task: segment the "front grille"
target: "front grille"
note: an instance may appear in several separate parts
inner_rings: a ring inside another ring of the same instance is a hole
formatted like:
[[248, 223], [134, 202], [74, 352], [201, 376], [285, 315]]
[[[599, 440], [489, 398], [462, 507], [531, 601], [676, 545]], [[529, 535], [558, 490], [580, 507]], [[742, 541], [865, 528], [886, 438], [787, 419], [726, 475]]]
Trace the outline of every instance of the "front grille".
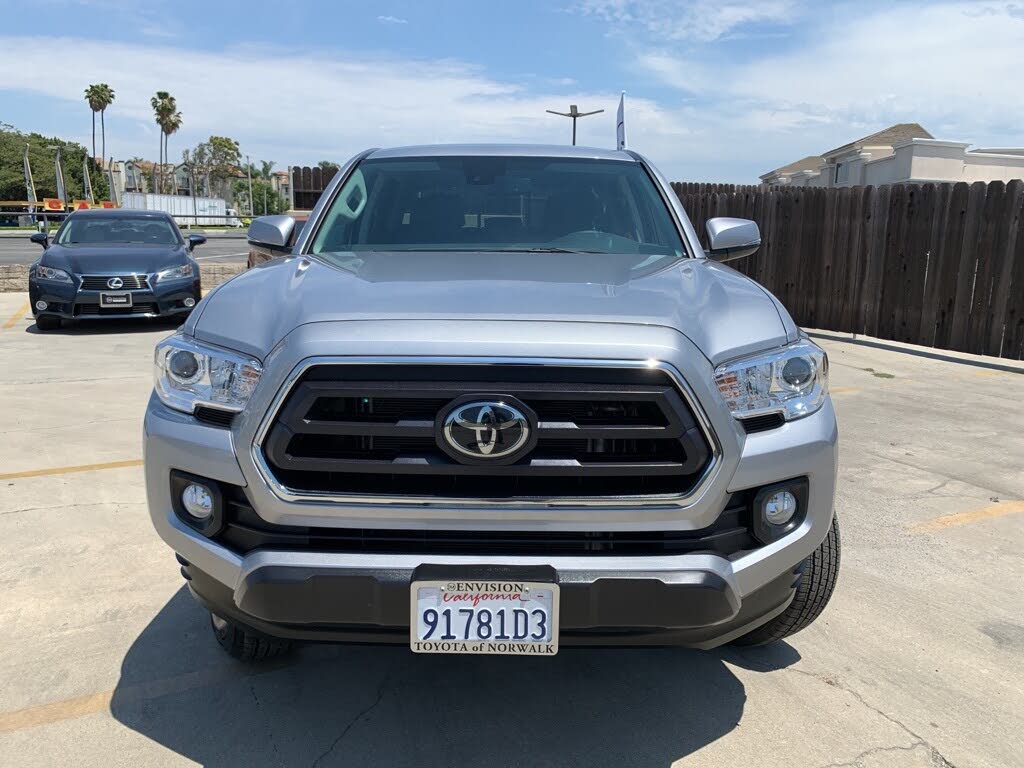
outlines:
[[120, 306], [108, 307], [103, 307], [98, 304], [82, 303], [75, 305], [74, 314], [81, 317], [116, 315], [135, 315], [158, 314], [158, 304], [149, 302], [134, 303], [131, 307]]
[[[84, 275], [80, 278], [82, 282], [81, 289], [93, 291], [132, 290], [149, 290], [148, 276], [144, 275]], [[122, 287], [117, 289], [109, 288], [108, 281], [115, 277], [120, 278], [123, 282]]]
[[[308, 370], [288, 394], [261, 446], [270, 470], [285, 487], [300, 493], [375, 495], [500, 500], [663, 496], [689, 493], [701, 478], [711, 458], [711, 448], [686, 402], [664, 370], [508, 365], [492, 366], [419, 366], [319, 365]], [[465, 395], [483, 399], [516, 398], [536, 414], [536, 445], [514, 463], [455, 461], [438, 443], [437, 417], [454, 400]]]
[[664, 532], [642, 531], [638, 532], [604, 531], [599, 532], [407, 530], [286, 526], [270, 524], [258, 516], [246, 499], [241, 489], [223, 487], [228, 495], [224, 528], [216, 537], [216, 541], [241, 556], [258, 549], [344, 553], [508, 555], [671, 555], [704, 552], [733, 558], [759, 546], [751, 532], [750, 491], [731, 495], [725, 508], [711, 527], [692, 531]]

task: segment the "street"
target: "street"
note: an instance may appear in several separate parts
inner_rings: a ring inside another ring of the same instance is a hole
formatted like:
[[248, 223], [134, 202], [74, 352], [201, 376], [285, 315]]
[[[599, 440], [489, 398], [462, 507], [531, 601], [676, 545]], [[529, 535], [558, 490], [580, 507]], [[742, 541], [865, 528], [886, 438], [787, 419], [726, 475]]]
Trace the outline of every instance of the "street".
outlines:
[[[207, 243], [197, 248], [194, 255], [197, 260], [218, 263], [245, 263], [248, 252], [244, 229], [238, 232], [210, 234]], [[0, 231], [0, 265], [30, 264], [37, 260], [42, 251], [39, 246], [29, 241], [30, 232], [24, 232], [22, 238], [15, 234]], [[189, 231], [183, 230], [186, 236]]]

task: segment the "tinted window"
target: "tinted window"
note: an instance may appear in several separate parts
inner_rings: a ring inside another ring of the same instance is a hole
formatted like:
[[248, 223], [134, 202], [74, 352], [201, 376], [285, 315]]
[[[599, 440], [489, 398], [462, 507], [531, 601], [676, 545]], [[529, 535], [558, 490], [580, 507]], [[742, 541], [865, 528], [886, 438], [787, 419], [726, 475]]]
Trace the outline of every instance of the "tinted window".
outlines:
[[165, 219], [149, 217], [121, 217], [99, 218], [70, 216], [57, 237], [57, 242], [61, 245], [123, 243], [165, 245], [176, 245], [181, 242], [176, 225]]
[[508, 250], [565, 250], [599, 253], [638, 254], [637, 264], [683, 257], [685, 251], [669, 213], [653, 182], [639, 163], [621, 161], [553, 158], [475, 156], [368, 160], [361, 163], [335, 198], [313, 242], [312, 252], [320, 254], [355, 251]]

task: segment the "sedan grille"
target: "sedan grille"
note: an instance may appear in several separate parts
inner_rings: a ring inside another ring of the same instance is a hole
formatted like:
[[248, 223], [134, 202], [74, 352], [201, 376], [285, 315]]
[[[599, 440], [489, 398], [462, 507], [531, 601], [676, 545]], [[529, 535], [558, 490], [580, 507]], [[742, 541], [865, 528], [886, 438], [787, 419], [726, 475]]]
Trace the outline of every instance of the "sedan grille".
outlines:
[[[643, 497], [686, 494], [694, 488], [710, 462], [711, 448], [689, 405], [666, 373], [659, 369], [534, 366], [407, 366], [319, 365], [308, 370], [289, 393], [268, 430], [262, 448], [271, 473], [288, 489], [300, 493], [497, 500]], [[442, 447], [441, 419], [454, 401], [467, 399], [515, 399], [535, 415], [536, 440], [524, 454], [509, 462], [486, 460], [460, 461]]]
[[[81, 289], [93, 291], [130, 290], [149, 290], [149, 284], [147, 275], [84, 275], [80, 278], [82, 282]], [[108, 283], [113, 279], [118, 279], [122, 281], [121, 287], [114, 289]]]

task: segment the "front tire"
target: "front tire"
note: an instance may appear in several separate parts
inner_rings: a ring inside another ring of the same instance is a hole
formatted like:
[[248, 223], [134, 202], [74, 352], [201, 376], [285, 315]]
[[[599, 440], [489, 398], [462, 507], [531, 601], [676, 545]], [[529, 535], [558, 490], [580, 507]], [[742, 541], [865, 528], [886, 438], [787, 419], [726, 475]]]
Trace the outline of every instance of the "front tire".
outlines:
[[230, 656], [245, 662], [258, 662], [281, 656], [287, 653], [291, 647], [291, 641], [256, 634], [240, 625], [211, 613], [211, 628], [219, 644]]
[[829, 531], [824, 541], [804, 563], [804, 569], [793, 600], [784, 612], [763, 625], [733, 641], [736, 646], [760, 646], [780, 640], [804, 629], [816, 620], [830, 600], [836, 584], [840, 562], [841, 544], [838, 518], [834, 517]]
[[36, 317], [35, 322], [36, 326], [39, 331], [45, 332], [59, 329], [61, 325], [61, 318], [51, 315], [41, 315]]

